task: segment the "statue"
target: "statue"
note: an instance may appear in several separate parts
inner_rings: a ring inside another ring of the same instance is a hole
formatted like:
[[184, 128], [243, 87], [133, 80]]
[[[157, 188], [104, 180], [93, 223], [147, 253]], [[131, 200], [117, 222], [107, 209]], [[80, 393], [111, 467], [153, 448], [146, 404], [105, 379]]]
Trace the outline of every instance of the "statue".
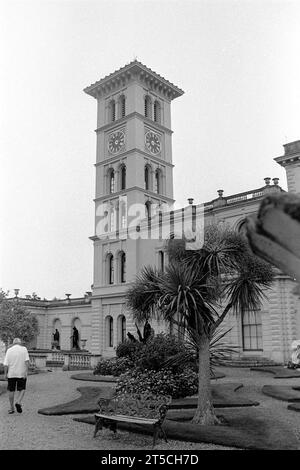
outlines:
[[78, 329], [74, 326], [73, 328], [72, 343], [72, 348], [75, 349], [79, 350], [79, 333]]
[[58, 330], [57, 328], [53, 334], [53, 336], [52, 349], [56, 349], [59, 350], [60, 348], [59, 342], [60, 338], [60, 334]]

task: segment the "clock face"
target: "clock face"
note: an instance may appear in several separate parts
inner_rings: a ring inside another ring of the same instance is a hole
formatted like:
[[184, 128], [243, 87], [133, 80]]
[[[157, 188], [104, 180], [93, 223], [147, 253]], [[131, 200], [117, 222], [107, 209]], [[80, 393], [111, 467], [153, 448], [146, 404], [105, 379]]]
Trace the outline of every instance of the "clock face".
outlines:
[[161, 149], [161, 145], [160, 136], [154, 132], [150, 131], [148, 131], [145, 136], [145, 143], [147, 148], [150, 152], [154, 154], [158, 154], [159, 153]]
[[108, 148], [109, 152], [114, 153], [116, 153], [120, 151], [124, 145], [125, 143], [125, 137], [124, 132], [120, 131], [116, 131], [109, 136], [108, 144]]

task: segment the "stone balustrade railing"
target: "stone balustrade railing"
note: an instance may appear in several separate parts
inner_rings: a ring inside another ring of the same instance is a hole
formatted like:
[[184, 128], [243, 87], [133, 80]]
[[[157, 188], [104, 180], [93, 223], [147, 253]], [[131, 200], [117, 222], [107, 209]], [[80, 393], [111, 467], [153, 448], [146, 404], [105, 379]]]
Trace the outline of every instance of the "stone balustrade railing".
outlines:
[[40, 369], [53, 366], [60, 367], [65, 370], [80, 369], [92, 369], [95, 367], [101, 356], [102, 355], [93, 355], [86, 351], [70, 351], [54, 350], [29, 350], [30, 366], [40, 368]]

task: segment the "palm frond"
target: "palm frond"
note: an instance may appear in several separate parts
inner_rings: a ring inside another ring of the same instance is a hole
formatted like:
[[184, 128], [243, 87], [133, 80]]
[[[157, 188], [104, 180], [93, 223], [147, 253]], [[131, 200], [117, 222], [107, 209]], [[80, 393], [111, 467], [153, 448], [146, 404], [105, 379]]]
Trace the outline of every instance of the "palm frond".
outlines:
[[[210, 353], [210, 366], [211, 374], [214, 375], [214, 371], [216, 367], [226, 365], [233, 355], [239, 353], [239, 346], [232, 345], [223, 340], [224, 338], [231, 330], [231, 328], [226, 330], [220, 329], [214, 332], [210, 341], [209, 351]], [[198, 363], [198, 357], [199, 353], [197, 340], [192, 336], [188, 333], [184, 340], [184, 350], [181, 352], [167, 359], [163, 364], [164, 367], [183, 367], [191, 364], [197, 367]]]
[[157, 302], [160, 295], [160, 290], [159, 283], [162, 273], [156, 269], [146, 265], [141, 271], [131, 287], [126, 294], [126, 304], [131, 311], [134, 319], [139, 323], [159, 315], [159, 313], [156, 308]]

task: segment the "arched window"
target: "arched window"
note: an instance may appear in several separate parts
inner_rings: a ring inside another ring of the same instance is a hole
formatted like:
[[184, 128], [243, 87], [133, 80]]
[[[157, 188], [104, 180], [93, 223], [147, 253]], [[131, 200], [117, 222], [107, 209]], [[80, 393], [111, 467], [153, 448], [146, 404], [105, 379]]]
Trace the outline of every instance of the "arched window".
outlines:
[[108, 284], [114, 284], [114, 258], [112, 254], [109, 254], [107, 258], [107, 278]]
[[122, 95], [119, 100], [120, 117], [121, 118], [125, 117], [126, 113], [126, 102], [125, 97], [126, 96]]
[[120, 279], [121, 283], [125, 283], [126, 281], [126, 254], [123, 252], [121, 252], [120, 257]]
[[145, 204], [145, 216], [148, 220], [151, 219], [151, 202], [149, 201], [148, 200]]
[[147, 165], [145, 166], [144, 175], [145, 185], [145, 189], [148, 190], [150, 189], [150, 170], [149, 165]]
[[111, 207], [110, 216], [110, 232], [114, 232], [116, 229], [116, 210], [114, 206]]
[[154, 104], [154, 121], [160, 123], [161, 121], [161, 106], [159, 102], [157, 101], [155, 101]]
[[126, 319], [125, 315], [120, 315], [117, 320], [117, 335], [118, 343], [124, 342], [126, 339]]
[[158, 259], [159, 267], [158, 265], [160, 271], [164, 272], [164, 253], [161, 249], [158, 253]]
[[126, 337], [126, 318], [127, 317], [123, 316], [121, 322], [121, 336], [122, 342], [125, 341]]
[[113, 347], [114, 340], [113, 319], [111, 316], [107, 316], [105, 319], [106, 340], [105, 342], [107, 347]]
[[125, 201], [120, 201], [119, 208], [119, 226], [121, 229], [125, 229], [127, 226], [127, 207]]
[[109, 121], [112, 122], [116, 120], [116, 105], [115, 100], [111, 100], [110, 102], [109, 109]]
[[124, 165], [121, 166], [120, 182], [121, 184], [120, 183], [120, 188], [121, 190], [125, 190], [126, 188], [126, 166]]
[[109, 193], [111, 194], [115, 192], [115, 173], [113, 169], [111, 169], [109, 173]]
[[151, 109], [151, 100], [150, 96], [146, 96], [145, 98], [144, 105], [144, 111], [145, 117], [150, 118], [150, 120], [152, 116]]
[[243, 220], [239, 225], [237, 231], [238, 229], [239, 234], [240, 234], [245, 237], [247, 236], [247, 227], [246, 220]]
[[155, 172], [155, 191], [157, 194], [161, 194], [162, 186], [162, 174], [160, 169], [157, 169]]

